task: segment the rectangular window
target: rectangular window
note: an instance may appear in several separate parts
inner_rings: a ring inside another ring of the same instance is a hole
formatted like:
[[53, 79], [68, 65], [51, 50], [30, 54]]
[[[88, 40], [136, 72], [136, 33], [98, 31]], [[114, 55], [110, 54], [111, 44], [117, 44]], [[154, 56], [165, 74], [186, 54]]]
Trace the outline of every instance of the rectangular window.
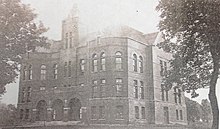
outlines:
[[135, 106], [135, 118], [138, 119], [139, 119], [139, 107], [137, 106]]
[[169, 99], [169, 92], [166, 88], [165, 92], [166, 94], [166, 101], [170, 100]]
[[26, 78], [27, 73], [27, 69], [26, 66], [24, 66], [23, 71], [23, 80], [27, 79]]
[[98, 63], [97, 59], [94, 59], [93, 62], [93, 72], [98, 72]]
[[66, 33], [65, 43], [65, 47], [67, 50], [68, 46], [68, 33]]
[[70, 48], [72, 48], [72, 32], [70, 32], [69, 41]]
[[145, 107], [141, 107], [141, 111], [142, 119], [146, 119]]
[[137, 98], [138, 98], [138, 85], [137, 80], [135, 80], [133, 81], [134, 89], [134, 97]]
[[40, 70], [41, 74], [40, 79], [42, 80], [46, 80], [46, 66], [44, 65], [41, 66], [41, 72]]
[[97, 97], [97, 93], [98, 87], [97, 86], [93, 86], [92, 89], [92, 97], [95, 98]]
[[121, 57], [117, 57], [115, 58], [116, 64], [116, 70], [122, 70], [122, 58]]
[[68, 65], [67, 67], [67, 62], [65, 62], [64, 67], [64, 77], [67, 77], [67, 69]]
[[26, 109], [25, 112], [25, 119], [29, 119], [29, 109]]
[[141, 55], [139, 58], [139, 69], [140, 73], [143, 73], [143, 59]]
[[46, 70], [41, 70], [41, 80], [46, 80]]
[[83, 72], [85, 71], [85, 61], [86, 60], [82, 59], [80, 61], [80, 71]]
[[103, 58], [101, 60], [101, 70], [104, 71], [106, 70], [106, 60], [107, 59]]
[[25, 87], [22, 88], [21, 101], [22, 103], [25, 102]]
[[96, 106], [92, 106], [91, 109], [91, 119], [96, 119]]
[[165, 61], [160, 60], [160, 75], [162, 76], [166, 74], [167, 72], [167, 62]]
[[24, 111], [23, 109], [20, 109], [20, 119], [22, 120], [23, 119]]
[[179, 117], [178, 110], [176, 110], [176, 119], [179, 120]]
[[105, 79], [101, 79], [100, 92], [100, 97], [104, 97], [105, 95], [105, 86], [106, 80]]
[[69, 61], [68, 68], [68, 77], [71, 77], [71, 61]]
[[27, 102], [30, 102], [31, 100], [31, 87], [28, 87], [27, 92]]
[[117, 107], [116, 105], [116, 119], [123, 119], [123, 106], [122, 105], [118, 105]]
[[164, 123], [167, 124], [169, 123], [169, 112], [168, 107], [164, 107]]
[[161, 87], [162, 89], [161, 90], [162, 94], [161, 92], [162, 101], [165, 101], [164, 93], [165, 89], [164, 91], [163, 87]]
[[58, 78], [58, 65], [56, 64], [54, 64], [53, 69], [53, 78], [56, 79]]
[[122, 83], [123, 83], [121, 78], [117, 78], [116, 81], [116, 96], [122, 96], [123, 88], [122, 87]]
[[43, 85], [41, 88], [40, 86], [40, 90], [45, 90], [45, 87]]
[[97, 80], [93, 80], [93, 85], [97, 85], [98, 83], [98, 81]]
[[32, 80], [33, 77], [32, 66], [31, 64], [29, 67], [28, 74], [29, 72], [28, 79], [31, 80]]
[[183, 120], [183, 114], [181, 109], [180, 112], [180, 120]]
[[98, 95], [98, 88], [97, 84], [98, 84], [97, 80], [93, 80], [92, 93], [92, 98], [94, 98], [98, 97], [97, 93]]
[[177, 102], [177, 96], [178, 92], [177, 94], [177, 88], [174, 88], [174, 99], [176, 104]]
[[169, 90], [164, 87], [163, 86], [162, 84], [161, 86], [161, 90], [162, 94], [161, 92], [162, 101], [168, 101], [169, 99]]
[[162, 76], [164, 72], [163, 62], [164, 61], [160, 60], [160, 75]]
[[105, 110], [104, 106], [100, 106], [99, 109], [99, 119], [105, 119]]
[[181, 91], [182, 90], [178, 89], [178, 92], [179, 104], [181, 104]]
[[141, 99], [144, 99], [144, 85], [143, 81], [140, 81], [140, 93]]
[[167, 62], [164, 62], [164, 74], [168, 73], [167, 72]]

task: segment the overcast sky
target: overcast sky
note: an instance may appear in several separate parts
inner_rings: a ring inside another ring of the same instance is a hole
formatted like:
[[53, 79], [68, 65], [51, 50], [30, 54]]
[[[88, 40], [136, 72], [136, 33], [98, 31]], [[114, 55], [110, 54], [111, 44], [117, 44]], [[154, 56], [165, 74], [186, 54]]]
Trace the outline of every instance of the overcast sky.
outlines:
[[[121, 24], [128, 25], [144, 33], [154, 32], [158, 31], [157, 27], [159, 20], [159, 15], [155, 8], [158, 3], [158, 0], [20, 0], [24, 3], [30, 4], [30, 6], [36, 10], [34, 12], [38, 14], [37, 21], [42, 21], [46, 27], [49, 27], [49, 31], [44, 34], [50, 38], [50, 39], [59, 40], [61, 39], [61, 24], [62, 20], [66, 18], [71, 11], [74, 5], [77, 4], [79, 9], [79, 15], [84, 24], [89, 25], [89, 28], [93, 30], [97, 30], [110, 25], [115, 24], [113, 25]], [[7, 93], [3, 97], [3, 102], [8, 103], [17, 104], [18, 84], [18, 80], [17, 83], [11, 84], [7, 87]], [[200, 102], [202, 98], [207, 98], [207, 90], [200, 90], [200, 96], [196, 100]]]

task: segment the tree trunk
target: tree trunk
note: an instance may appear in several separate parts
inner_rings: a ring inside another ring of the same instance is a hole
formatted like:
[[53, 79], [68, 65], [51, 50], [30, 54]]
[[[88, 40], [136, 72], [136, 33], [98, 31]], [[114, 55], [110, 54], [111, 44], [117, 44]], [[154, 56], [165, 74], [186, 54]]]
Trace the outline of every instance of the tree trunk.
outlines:
[[217, 99], [216, 94], [216, 85], [218, 77], [219, 71], [219, 57], [215, 57], [217, 56], [215, 55], [216, 56], [212, 55], [213, 57], [213, 70], [210, 82], [209, 94], [209, 98], [211, 105], [213, 117], [212, 128], [210, 129], [220, 129], [218, 128], [219, 126], [219, 111]]

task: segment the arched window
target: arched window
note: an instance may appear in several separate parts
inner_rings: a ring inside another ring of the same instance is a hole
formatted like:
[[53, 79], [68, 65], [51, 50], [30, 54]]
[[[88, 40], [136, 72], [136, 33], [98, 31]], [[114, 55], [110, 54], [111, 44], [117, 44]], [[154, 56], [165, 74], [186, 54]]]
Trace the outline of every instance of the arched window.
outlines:
[[106, 62], [105, 53], [103, 53], [105, 52], [101, 53], [101, 58], [100, 63], [101, 61], [101, 70], [104, 71], [106, 70]]
[[115, 55], [116, 56], [115, 59], [116, 70], [122, 70], [122, 53], [120, 52], [116, 52]]
[[58, 66], [59, 65], [55, 64], [53, 66], [53, 78], [56, 79], [58, 78]]
[[46, 65], [41, 65], [41, 72], [40, 79], [42, 80], [46, 80]]
[[98, 70], [98, 64], [97, 55], [95, 54], [93, 54], [92, 59], [92, 70], [93, 72], [97, 72]]
[[32, 65], [29, 65], [28, 72], [29, 76], [28, 74], [28, 79], [31, 80], [32, 80], [33, 75], [32, 70]]
[[139, 67], [140, 73], [143, 73], [143, 59], [141, 55], [139, 58]]
[[133, 54], [133, 69], [136, 73], [137, 71], [137, 55], [135, 54]]
[[27, 69], [25, 65], [23, 68], [23, 77], [22, 75], [23, 79], [24, 81], [26, 79]]

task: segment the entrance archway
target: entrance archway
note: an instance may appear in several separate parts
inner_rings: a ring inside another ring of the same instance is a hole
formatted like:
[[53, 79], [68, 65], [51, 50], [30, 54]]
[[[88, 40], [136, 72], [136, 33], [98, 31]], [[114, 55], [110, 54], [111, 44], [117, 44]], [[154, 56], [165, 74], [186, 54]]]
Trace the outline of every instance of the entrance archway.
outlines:
[[52, 120], [55, 121], [61, 121], [63, 118], [63, 106], [64, 108], [62, 100], [58, 99], [54, 101], [52, 105]]
[[37, 104], [36, 110], [37, 108], [36, 117], [36, 121], [45, 121], [47, 118], [47, 105], [45, 100], [40, 100]]
[[70, 100], [69, 105], [70, 109], [69, 110], [69, 114], [68, 112], [69, 116], [69, 120], [72, 121], [79, 121], [81, 119], [80, 115], [81, 115], [80, 111], [81, 107], [81, 103], [79, 99], [78, 98], [74, 98]]

